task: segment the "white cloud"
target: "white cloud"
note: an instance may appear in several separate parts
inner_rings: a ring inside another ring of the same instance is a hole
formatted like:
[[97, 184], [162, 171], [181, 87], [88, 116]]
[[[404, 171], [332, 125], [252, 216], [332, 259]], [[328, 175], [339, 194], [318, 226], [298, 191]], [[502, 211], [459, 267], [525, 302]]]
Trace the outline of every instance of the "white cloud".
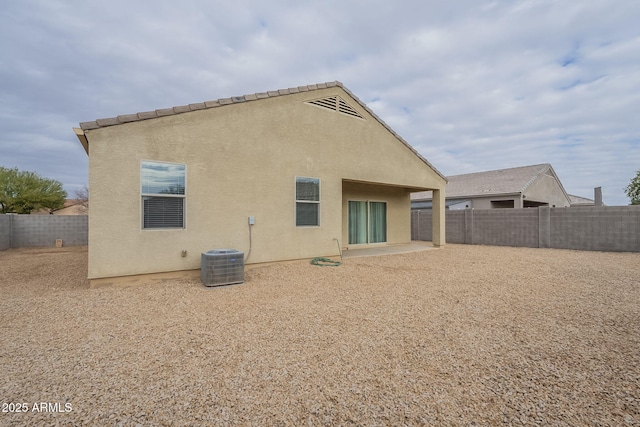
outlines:
[[[340, 80], [446, 175], [548, 162], [553, 164], [568, 192], [592, 196], [592, 187], [602, 185], [606, 204], [627, 204], [622, 189], [640, 167], [640, 125], [635, 117], [640, 109], [640, 31], [636, 23], [640, 3], [630, 0], [613, 3], [604, 0], [542, 1], [349, 1], [273, 2], [160, 1], [149, 4], [115, 0], [108, 2], [66, 2], [46, 0], [7, 4], [0, 19], [0, 124], [2, 128], [0, 164], [53, 174], [73, 186], [86, 181], [86, 166], [75, 168], [87, 158], [70, 129], [81, 121], [311, 83]], [[67, 167], [56, 168], [42, 158], [43, 149], [50, 158]]]

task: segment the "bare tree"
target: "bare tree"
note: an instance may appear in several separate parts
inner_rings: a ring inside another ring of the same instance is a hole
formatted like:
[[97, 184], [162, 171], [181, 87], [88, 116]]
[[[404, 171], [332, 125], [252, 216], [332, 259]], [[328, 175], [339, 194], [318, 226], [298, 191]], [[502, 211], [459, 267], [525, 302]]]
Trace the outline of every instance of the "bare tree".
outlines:
[[89, 202], [89, 191], [88, 187], [85, 183], [81, 188], [75, 190], [75, 198], [79, 201], [78, 206], [80, 206], [81, 210], [84, 214], [88, 214]]

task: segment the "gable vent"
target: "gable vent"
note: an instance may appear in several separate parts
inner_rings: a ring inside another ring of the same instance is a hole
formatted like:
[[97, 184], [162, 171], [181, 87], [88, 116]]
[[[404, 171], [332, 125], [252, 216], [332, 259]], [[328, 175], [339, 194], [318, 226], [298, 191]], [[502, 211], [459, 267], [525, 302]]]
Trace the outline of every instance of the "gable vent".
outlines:
[[318, 99], [305, 102], [310, 104], [342, 113], [350, 116], [359, 118], [364, 120], [364, 117], [355, 109], [344, 100], [338, 96], [333, 96], [333, 97]]

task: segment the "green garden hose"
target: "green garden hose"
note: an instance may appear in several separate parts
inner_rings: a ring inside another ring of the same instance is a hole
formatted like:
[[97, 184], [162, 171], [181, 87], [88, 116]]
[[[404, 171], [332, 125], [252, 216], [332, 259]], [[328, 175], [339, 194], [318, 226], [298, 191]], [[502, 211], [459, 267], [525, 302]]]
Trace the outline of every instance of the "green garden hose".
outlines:
[[[341, 265], [341, 261], [336, 261], [328, 258], [320, 257], [316, 257], [318, 258], [313, 258], [310, 263], [313, 265], [322, 266], [337, 266]], [[336, 238], [332, 239], [337, 242], [340, 257], [342, 261], [342, 252], [340, 247], [339, 240]]]
[[338, 266], [342, 263], [339, 261], [335, 261], [328, 258], [318, 257], [312, 259], [311, 262], [312, 265], [323, 266]]

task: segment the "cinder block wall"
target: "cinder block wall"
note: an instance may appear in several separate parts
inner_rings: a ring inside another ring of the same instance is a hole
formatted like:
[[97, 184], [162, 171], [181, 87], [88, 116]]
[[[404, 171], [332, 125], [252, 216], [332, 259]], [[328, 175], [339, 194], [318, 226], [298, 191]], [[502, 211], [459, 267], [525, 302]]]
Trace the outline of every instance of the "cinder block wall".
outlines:
[[[432, 210], [413, 210], [411, 218], [412, 224], [412, 231], [411, 235], [412, 240], [428, 241], [432, 241]], [[446, 242], [453, 243], [465, 243], [465, 211], [459, 210], [454, 211], [446, 211]]]
[[[459, 210], [446, 212], [446, 238], [448, 243], [459, 243], [527, 247], [546, 247], [564, 249], [640, 252], [640, 206], [610, 207], [593, 207], [553, 208], [546, 207], [521, 209]], [[412, 239], [431, 241], [430, 231], [431, 210], [412, 211]]]
[[473, 215], [473, 238], [472, 243], [481, 244], [502, 246], [535, 247], [539, 247], [538, 222], [538, 209], [495, 209], [491, 210], [476, 210], [470, 211]]
[[[428, 241], [432, 241], [432, 210], [412, 210], [411, 215], [411, 239], [414, 240]], [[448, 235], [447, 238], [448, 241]]]
[[[54, 247], [57, 239], [63, 239], [63, 246], [80, 246], [88, 244], [88, 216], [80, 215], [57, 216], [51, 215], [1, 215], [0, 224], [0, 249], [27, 247]], [[6, 225], [8, 238], [4, 238], [5, 230]]]
[[446, 211], [445, 218], [446, 223], [445, 225], [446, 241], [453, 243], [465, 243], [466, 230], [465, 215], [465, 211]]
[[0, 217], [0, 251], [9, 249], [11, 246], [11, 216], [2, 214]]
[[579, 207], [567, 209], [552, 208], [550, 212], [551, 218], [551, 247], [558, 248], [606, 251], [640, 251], [640, 206], [623, 206], [621, 207]]

